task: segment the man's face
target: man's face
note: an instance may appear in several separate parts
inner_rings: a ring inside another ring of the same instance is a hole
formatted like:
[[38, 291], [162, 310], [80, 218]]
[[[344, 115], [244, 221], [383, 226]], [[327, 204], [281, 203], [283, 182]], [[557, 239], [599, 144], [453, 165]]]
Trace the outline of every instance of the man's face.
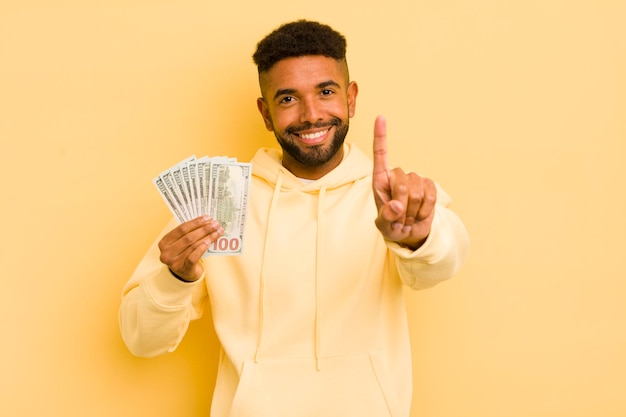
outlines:
[[261, 90], [264, 97], [257, 100], [259, 110], [269, 131], [273, 131], [283, 150], [283, 165], [295, 175], [304, 178], [317, 179], [336, 167], [343, 158], [343, 142], [348, 131], [349, 119], [354, 115], [357, 87], [355, 82], [348, 83], [348, 72], [345, 64], [324, 56], [304, 56], [285, 59], [277, 63], [260, 77]]

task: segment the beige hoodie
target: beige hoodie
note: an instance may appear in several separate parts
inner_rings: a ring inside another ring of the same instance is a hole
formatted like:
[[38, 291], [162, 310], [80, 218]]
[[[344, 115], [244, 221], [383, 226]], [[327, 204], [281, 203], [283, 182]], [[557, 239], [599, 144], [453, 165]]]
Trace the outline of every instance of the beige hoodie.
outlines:
[[468, 241], [466, 230], [456, 215], [447, 208], [451, 200], [442, 190], [438, 190], [438, 204], [430, 236], [422, 247], [414, 252], [384, 240], [374, 225], [376, 210], [371, 189], [372, 163], [356, 146], [345, 145], [345, 158], [336, 169], [317, 181], [304, 183], [282, 167], [280, 150], [258, 150], [253, 160], [250, 202], [242, 256], [204, 258], [205, 276], [196, 283], [184, 283], [173, 277], [159, 261], [156, 241], [124, 288], [120, 317], [122, 335], [130, 350], [138, 356], [154, 356], [175, 349], [184, 335], [190, 320], [200, 316], [208, 297], [217, 334], [222, 346], [218, 375], [212, 406], [211, 417], [366, 417], [409, 416], [411, 393], [411, 371], [410, 350], [402, 283], [415, 289], [426, 288], [450, 277], [458, 271], [467, 253]]

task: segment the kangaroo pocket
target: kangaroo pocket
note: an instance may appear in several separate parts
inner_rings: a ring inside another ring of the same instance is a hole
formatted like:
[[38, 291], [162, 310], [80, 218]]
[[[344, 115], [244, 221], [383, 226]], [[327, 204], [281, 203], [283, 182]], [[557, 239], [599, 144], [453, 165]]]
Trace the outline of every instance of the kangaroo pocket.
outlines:
[[380, 417], [399, 417], [396, 395], [382, 367], [378, 353], [362, 353], [342, 356], [326, 357], [320, 358], [320, 370], [316, 369], [315, 359], [266, 359], [255, 363], [251, 361], [244, 363], [239, 385], [233, 401], [229, 417]]

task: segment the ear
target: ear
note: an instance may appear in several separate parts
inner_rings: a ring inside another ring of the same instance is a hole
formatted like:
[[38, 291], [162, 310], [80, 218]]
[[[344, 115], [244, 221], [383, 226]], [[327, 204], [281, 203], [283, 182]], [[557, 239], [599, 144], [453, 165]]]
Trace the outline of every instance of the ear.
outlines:
[[351, 118], [354, 116], [356, 107], [356, 100], [358, 93], [358, 87], [357, 82], [353, 81], [349, 83], [347, 91], [348, 108], [349, 112], [349, 117]]
[[267, 130], [271, 132], [272, 130], [273, 132], [273, 127], [269, 110], [265, 101], [262, 97], [258, 97], [260, 98], [257, 98], [257, 107], [264, 121]]

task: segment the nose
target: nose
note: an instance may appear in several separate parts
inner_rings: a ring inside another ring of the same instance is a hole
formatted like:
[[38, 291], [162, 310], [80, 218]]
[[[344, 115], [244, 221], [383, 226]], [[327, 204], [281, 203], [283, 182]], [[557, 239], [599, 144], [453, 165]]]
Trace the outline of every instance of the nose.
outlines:
[[301, 103], [300, 122], [303, 123], [307, 122], [314, 123], [322, 119], [322, 107], [318, 100], [313, 98], [302, 99]]

